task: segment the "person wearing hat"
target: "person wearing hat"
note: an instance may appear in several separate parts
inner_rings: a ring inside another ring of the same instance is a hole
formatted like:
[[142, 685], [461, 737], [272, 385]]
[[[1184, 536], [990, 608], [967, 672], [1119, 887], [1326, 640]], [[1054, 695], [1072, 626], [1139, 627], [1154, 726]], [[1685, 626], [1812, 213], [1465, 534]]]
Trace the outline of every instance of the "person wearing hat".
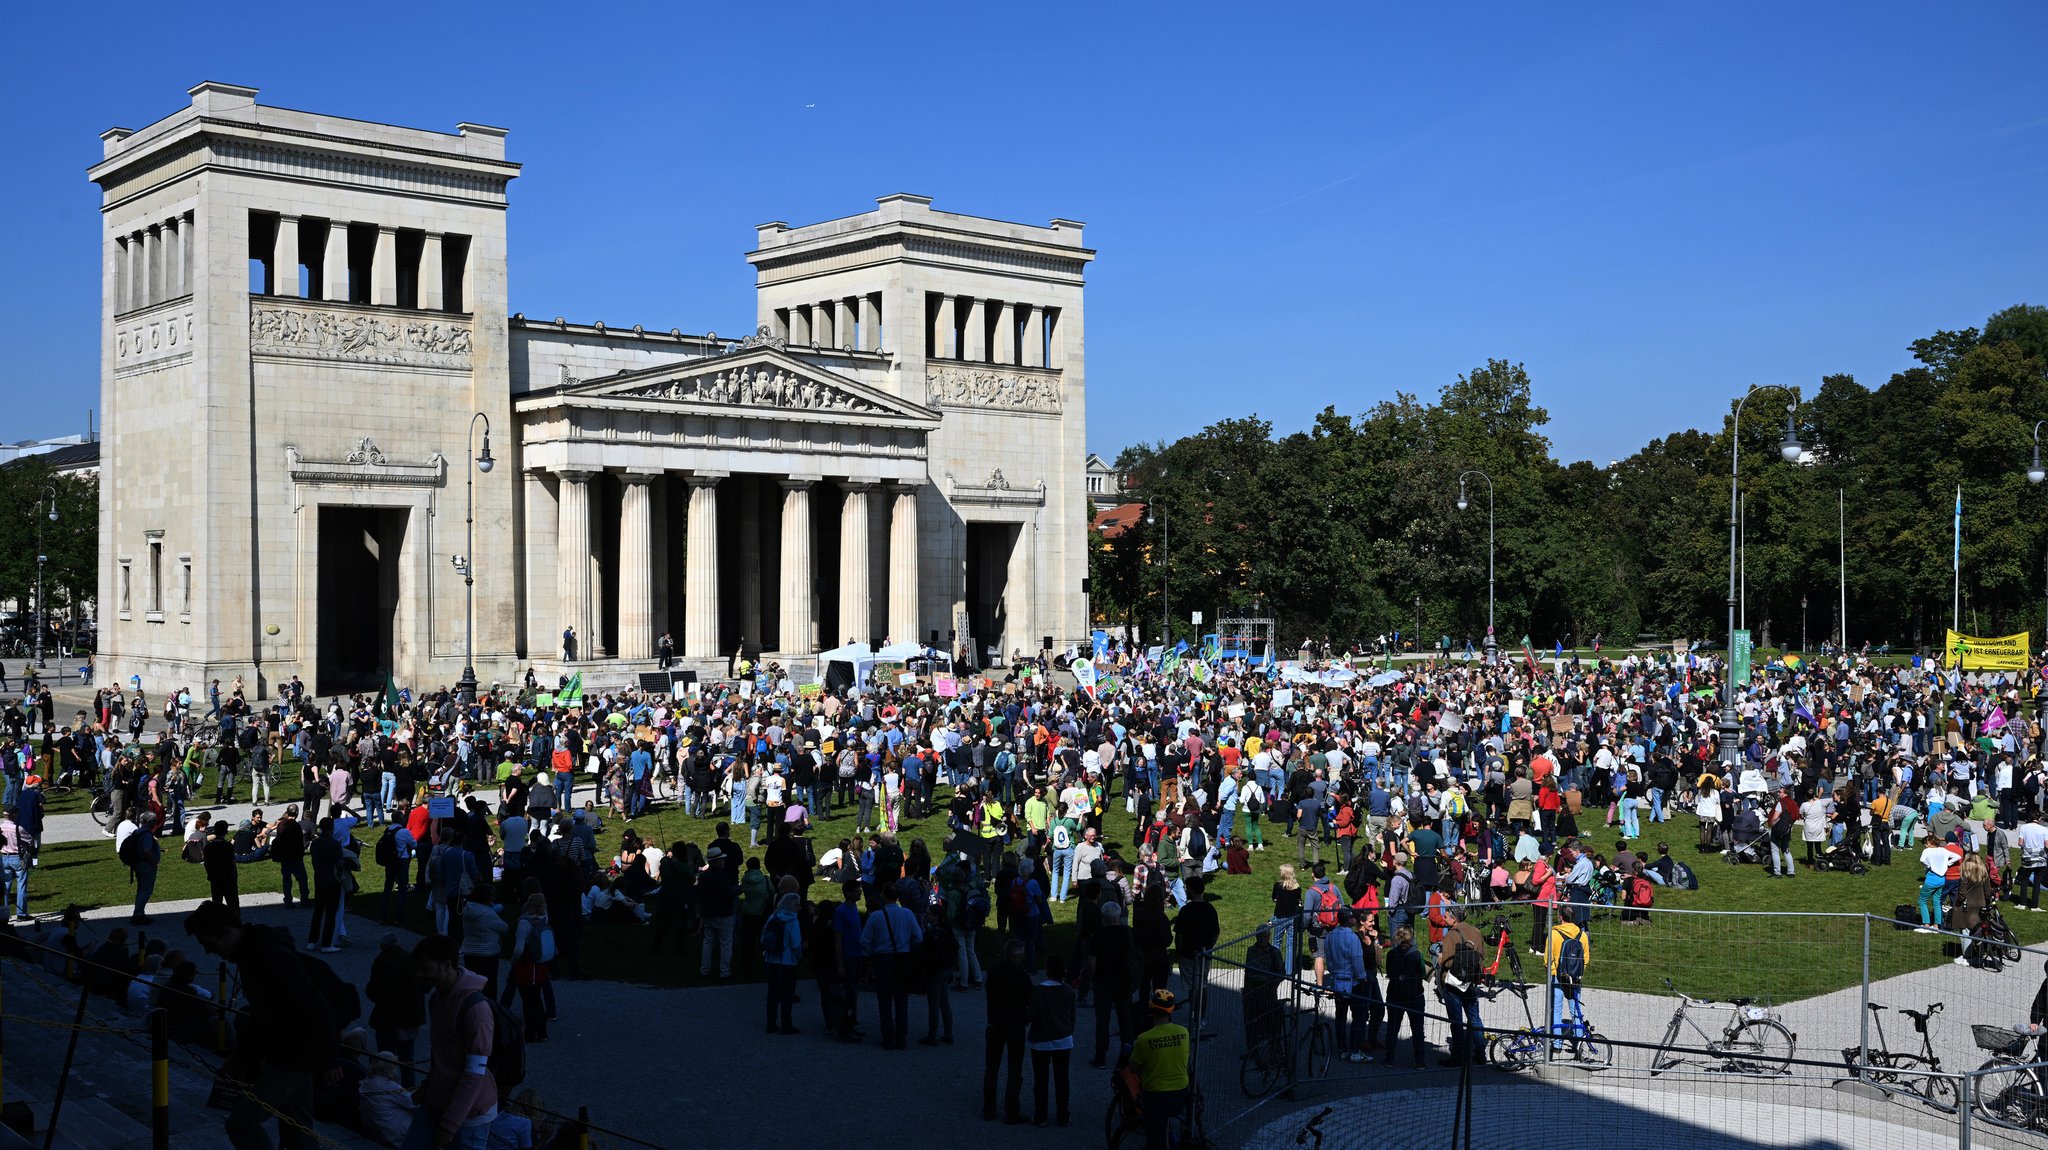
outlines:
[[1154, 991], [1147, 1004], [1148, 1025], [1133, 1042], [1129, 1065], [1139, 1078], [1147, 1150], [1170, 1150], [1170, 1126], [1183, 1113], [1189, 1084], [1188, 1063], [1190, 1046], [1188, 1030], [1172, 1021], [1178, 1000], [1168, 988]]

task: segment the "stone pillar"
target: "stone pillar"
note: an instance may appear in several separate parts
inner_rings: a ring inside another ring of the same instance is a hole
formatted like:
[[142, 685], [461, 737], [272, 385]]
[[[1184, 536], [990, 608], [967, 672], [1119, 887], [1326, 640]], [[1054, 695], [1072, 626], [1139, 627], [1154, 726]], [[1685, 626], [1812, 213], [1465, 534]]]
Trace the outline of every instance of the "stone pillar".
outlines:
[[114, 309], [117, 315], [130, 310], [133, 287], [132, 262], [130, 243], [128, 237], [117, 237], [113, 254], [115, 277]]
[[390, 227], [378, 227], [371, 272], [372, 283], [371, 304], [389, 306], [397, 304], [397, 262], [395, 229]]
[[1023, 366], [1044, 367], [1044, 334], [1045, 310], [1041, 307], [1020, 303], [1023, 321], [1021, 356], [1019, 361]]
[[[557, 506], [557, 553], [563, 627], [575, 629], [577, 659], [592, 658], [595, 626], [591, 580], [590, 543], [590, 471], [565, 471], [556, 472], [560, 482]], [[558, 634], [553, 640], [556, 650], [560, 651], [560, 638]]]
[[418, 272], [418, 306], [424, 310], [444, 310], [445, 271], [442, 238], [439, 233], [427, 233], [424, 238]]
[[842, 636], [833, 636], [829, 646], [837, 646], [844, 641], [869, 641], [873, 628], [870, 586], [869, 523], [869, 493], [875, 489], [875, 483], [863, 481], [849, 481], [842, 484], [846, 495], [841, 515], [839, 621]]
[[140, 309], [148, 303], [147, 277], [148, 273], [147, 251], [144, 232], [138, 231], [130, 235], [128, 247], [130, 280], [129, 305], [130, 310]]
[[184, 251], [188, 238], [182, 218], [175, 217], [164, 224], [167, 260], [166, 273], [166, 298], [176, 298], [189, 292], [189, 287], [184, 273], [185, 259]]
[[809, 654], [819, 649], [813, 607], [813, 576], [811, 548], [810, 490], [816, 478], [793, 476], [779, 481], [783, 494], [781, 530], [781, 571], [779, 581], [779, 647], [784, 654]]
[[838, 346], [836, 338], [836, 302], [827, 300], [814, 306], [813, 342], [822, 347], [832, 348]]
[[347, 302], [350, 297], [349, 293], [348, 226], [347, 221], [329, 220], [322, 270], [323, 285], [321, 298], [328, 301]]
[[741, 637], [745, 642], [759, 644], [763, 637], [763, 611], [760, 489], [756, 477], [746, 476], [739, 482], [736, 490], [738, 523], [738, 618]]
[[794, 305], [789, 310], [789, 328], [788, 343], [795, 345], [806, 345], [812, 342], [811, 331], [810, 308], [806, 305]]
[[717, 484], [726, 473], [699, 471], [687, 477], [690, 493], [687, 521], [684, 656], [694, 658], [718, 657], [720, 615], [718, 561]]
[[299, 221], [297, 216], [284, 215], [279, 217], [273, 251], [273, 296], [294, 297], [299, 296]]
[[994, 345], [990, 361], [1000, 364], [1017, 364], [1015, 309], [1016, 305], [1007, 301], [999, 302]]
[[960, 358], [973, 362], [986, 362], [988, 355], [987, 311], [983, 300], [977, 298], [968, 300], [963, 345]]
[[1009, 557], [1005, 590], [1002, 602], [1006, 624], [1002, 635], [983, 637], [984, 643], [1001, 643], [1000, 652], [1006, 659], [1014, 648], [1029, 652], [1037, 651], [1042, 635], [1037, 633], [1033, 607], [1035, 599], [1035, 530], [1030, 523], [1021, 524]]
[[143, 231], [144, 264], [144, 290], [141, 304], [149, 307], [162, 299], [160, 288], [163, 263], [163, 252], [160, 226], [152, 225]]
[[179, 277], [182, 295], [192, 293], [193, 275], [193, 240], [195, 236], [195, 218], [193, 212], [185, 212], [178, 217], [180, 237], [179, 265]]
[[919, 542], [917, 508], [917, 487], [907, 485], [892, 485], [889, 489], [893, 499], [890, 535], [888, 637], [892, 642], [921, 642], [919, 599]]
[[654, 657], [655, 628], [652, 577], [652, 540], [651, 473], [628, 471], [621, 474], [622, 490], [619, 548], [618, 658], [643, 661]]
[[879, 296], [874, 295], [864, 295], [859, 299], [860, 311], [860, 326], [863, 350], [877, 351], [881, 349], [881, 317]]
[[957, 358], [959, 353], [957, 348], [953, 346], [955, 329], [954, 316], [954, 300], [951, 295], [938, 297], [937, 305], [929, 319], [931, 331], [930, 340], [930, 355], [934, 358]]

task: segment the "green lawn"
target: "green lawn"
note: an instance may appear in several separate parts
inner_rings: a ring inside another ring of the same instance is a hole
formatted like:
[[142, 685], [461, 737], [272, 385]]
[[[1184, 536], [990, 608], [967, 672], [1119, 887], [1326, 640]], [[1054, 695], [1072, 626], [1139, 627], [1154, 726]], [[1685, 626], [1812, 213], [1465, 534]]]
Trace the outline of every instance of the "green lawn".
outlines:
[[[1917, 868], [1907, 856], [1862, 876], [1801, 870], [1796, 879], [1772, 880], [1757, 866], [1731, 866], [1715, 855], [1695, 855], [1696, 828], [1689, 814], [1646, 829], [1648, 851], [1661, 838], [1700, 875], [1698, 892], [1658, 888], [1657, 909], [1788, 912], [1788, 917], [1654, 914], [1648, 926], [1623, 926], [1605, 910], [1595, 913], [1590, 984], [1612, 988], [1661, 991], [1665, 976], [1692, 993], [1717, 997], [1749, 993], [1783, 1002], [1853, 984], [1860, 974], [1865, 914], [1889, 917], [1897, 904], [1913, 901], [1918, 883]], [[31, 879], [31, 910], [51, 914], [73, 901], [89, 906], [126, 904], [133, 896], [125, 868], [116, 860], [109, 839], [48, 847]], [[647, 927], [608, 923], [586, 932], [585, 969], [594, 977], [661, 985], [698, 983], [695, 957], [652, 956]], [[1217, 907], [1225, 940], [1251, 933], [1271, 915], [1270, 891], [1281, 863], [1296, 859], [1297, 845], [1269, 829], [1267, 851], [1252, 854], [1252, 876], [1213, 876], [1210, 897]], [[1940, 939], [1875, 923], [1871, 925], [1872, 975], [1879, 978], [1941, 962]], [[678, 808], [663, 806], [633, 823], [642, 838], [665, 849], [672, 841], [709, 842], [715, 821], [686, 818]], [[159, 900], [205, 897], [206, 885], [199, 867], [179, 861], [170, 839], [155, 894]], [[365, 843], [365, 886], [351, 910], [375, 918], [382, 870], [368, 860], [369, 833], [358, 830]], [[1120, 800], [1112, 800], [1106, 824], [1109, 842], [1128, 858], [1133, 825]], [[820, 854], [854, 832], [851, 811], [819, 822], [813, 836]], [[1056, 907], [1048, 941], [1054, 953], [1071, 948], [1075, 902]], [[276, 867], [258, 863], [242, 870], [242, 893], [279, 890]], [[2007, 920], [2027, 943], [2048, 941], [2048, 916], [2018, 912]], [[946, 836], [942, 817], [904, 823], [900, 841], [924, 838], [931, 847]], [[1526, 910], [1506, 911], [1531, 977], [1541, 978], [1539, 964], [1525, 952], [1530, 928]], [[1594, 849], [1612, 854], [1618, 833], [1595, 825], [1598, 815], [1584, 816]], [[598, 840], [604, 853], [616, 852], [622, 824], [609, 819]], [[407, 924], [420, 927], [427, 921], [416, 894]], [[1474, 920], [1490, 924], [1496, 914], [1479, 911]], [[983, 943], [992, 951], [994, 931], [987, 931]], [[1324, 848], [1334, 872], [1334, 851]], [[821, 885], [811, 895], [830, 897]]]

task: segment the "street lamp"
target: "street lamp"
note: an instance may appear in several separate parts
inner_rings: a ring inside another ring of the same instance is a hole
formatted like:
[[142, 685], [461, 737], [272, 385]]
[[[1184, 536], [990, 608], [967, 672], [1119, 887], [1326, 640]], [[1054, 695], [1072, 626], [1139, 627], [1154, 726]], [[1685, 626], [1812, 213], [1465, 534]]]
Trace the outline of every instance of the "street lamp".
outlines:
[[[454, 566], [463, 574], [465, 585], [465, 668], [457, 685], [459, 698], [466, 704], [476, 702], [478, 682], [474, 666], [473, 558], [474, 544], [474, 472], [466, 472], [467, 505], [465, 523], [467, 553], [453, 557]], [[475, 472], [489, 473], [495, 462], [490, 453], [490, 426], [486, 413], [478, 412], [473, 415], [468, 431], [469, 448], [474, 451], [476, 424], [480, 419], [483, 423], [482, 451], [474, 456]]]
[[1794, 419], [1797, 403], [1797, 392], [1782, 384], [1752, 385], [1738, 403], [1731, 439], [1732, 456], [1731, 477], [1729, 578], [1727, 603], [1729, 641], [1727, 670], [1723, 677], [1723, 705], [1718, 727], [1721, 743], [1721, 758], [1732, 774], [1741, 762], [1741, 726], [1735, 708], [1734, 657], [1737, 601], [1737, 513], [1739, 494], [1740, 439], [1742, 410], [1748, 399], [1761, 391], [1776, 389], [1793, 395], [1795, 401], [1787, 405], [1786, 428], [1780, 447], [1781, 457], [1787, 462], [1796, 462], [1805, 450], [1797, 437]]
[[1493, 481], [1485, 472], [1475, 469], [1459, 474], [1459, 494], [1456, 505], [1460, 513], [1469, 508], [1465, 482], [1468, 475], [1476, 475], [1486, 480], [1489, 488], [1489, 511], [1488, 624], [1485, 636], [1486, 659], [1489, 666], [1496, 662], [1495, 614], [1495, 494]]
[[2040, 444], [2040, 430], [2043, 423], [2048, 423], [2048, 419], [2036, 422], [2033, 429], [2033, 452], [2032, 461], [2026, 472], [2027, 480], [2033, 484], [2039, 484], [2048, 478], [2048, 470], [2044, 470], [2041, 459]]
[[[43, 520], [39, 517], [36, 522], [37, 528], [37, 578], [35, 624], [36, 629], [35, 662], [38, 669], [46, 668], [45, 646], [46, 620], [47, 615], [44, 586], [44, 570], [47, 558], [43, 543]], [[44, 490], [48, 497], [47, 519], [53, 523], [59, 520], [56, 504], [57, 497], [55, 485], [47, 485]]]
[[[1157, 509], [1159, 523], [1162, 529], [1160, 560], [1162, 572], [1162, 648], [1170, 639], [1170, 567], [1168, 563], [1170, 556], [1170, 518], [1168, 509], [1160, 505]], [[1154, 523], [1154, 503], [1147, 502], [1147, 525]]]
[[1802, 636], [1800, 648], [1802, 653], [1807, 651], [1807, 622], [1808, 596], [1803, 593], [1801, 602], [1802, 614]]
[[1415, 615], [1415, 624], [1412, 642], [1412, 648], [1416, 654], [1421, 654], [1420, 641], [1420, 616], [1422, 605], [1422, 598], [1418, 592], [1414, 597], [1413, 604]]

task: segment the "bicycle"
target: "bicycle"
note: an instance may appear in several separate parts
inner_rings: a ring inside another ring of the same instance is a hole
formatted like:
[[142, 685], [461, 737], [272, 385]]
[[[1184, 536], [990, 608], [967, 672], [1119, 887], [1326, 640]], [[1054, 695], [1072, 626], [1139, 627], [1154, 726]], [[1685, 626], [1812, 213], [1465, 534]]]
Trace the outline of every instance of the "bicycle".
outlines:
[[1304, 1011], [1309, 1017], [1307, 1028], [1298, 1045], [1304, 1075], [1314, 1080], [1328, 1075], [1336, 1050], [1335, 1030], [1331, 1021], [1322, 1011], [1321, 997], [1328, 995], [1335, 998], [1332, 992], [1311, 986], [1307, 987], [1311, 996], [1310, 1006]]
[[1489, 1030], [1488, 1057], [1497, 1066], [1510, 1071], [1523, 1070], [1545, 1061], [1562, 1062], [1595, 1068], [1611, 1066], [1612, 1052], [1609, 1042], [1588, 1024], [1559, 1020], [1539, 1028], [1534, 1022], [1527, 995], [1533, 984], [1517, 983], [1498, 983], [1480, 993], [1490, 1001], [1495, 1001], [1503, 993], [1513, 993], [1521, 1000], [1528, 1025], [1522, 1030]]
[[1240, 1057], [1240, 1087], [1247, 1098], [1261, 1098], [1283, 1085], [1291, 1075], [1292, 1029], [1292, 1013], [1285, 1004], [1276, 1001], [1270, 1020], [1261, 1025], [1246, 1024], [1247, 1048]]
[[1972, 1113], [1994, 1124], [2013, 1129], [2048, 1129], [2048, 1092], [2035, 1069], [2029, 1065], [2024, 1052], [2031, 1035], [2023, 1031], [1993, 1025], [1973, 1024], [1971, 1028], [1975, 1045], [1993, 1054], [1979, 1069], [1972, 1101]]
[[[1920, 1012], [1900, 1007], [1897, 1012], [1910, 1017], [1922, 1040], [1922, 1050], [1918, 1053], [1891, 1050], [1881, 1025], [1881, 1014], [1889, 1008], [1876, 1003], [1869, 1003], [1873, 1024], [1877, 1030], [1877, 1047], [1850, 1046], [1842, 1051], [1851, 1078], [1866, 1082], [1888, 1093], [1908, 1093], [1945, 1112], [1954, 1112], [1957, 1105], [1957, 1090], [1952, 1079], [1940, 1076], [1940, 1061], [1931, 1044], [1930, 1020], [1944, 1009], [1944, 1004], [1936, 1001]], [[1899, 1070], [1928, 1072], [1900, 1076]]]
[[[1796, 1035], [1784, 1026], [1777, 1013], [1755, 1005], [1754, 997], [1737, 997], [1724, 1004], [1707, 999], [1695, 999], [1679, 991], [1668, 977], [1662, 981], [1680, 1000], [1651, 1062], [1650, 1075], [1655, 1076], [1687, 1060], [1680, 1057], [1667, 1057], [1684, 1027], [1689, 1027], [1701, 1040], [1701, 1050], [1720, 1059], [1718, 1070], [1734, 1073], [1785, 1074], [1796, 1049]], [[1733, 1008], [1730, 1021], [1717, 1040], [1689, 1016], [1692, 1008], [1723, 1005]]]
[[[1142, 1150], [1145, 1144], [1144, 1118], [1139, 1078], [1135, 1071], [1126, 1066], [1114, 1071], [1111, 1078], [1112, 1096], [1105, 1117], [1105, 1133], [1108, 1150]], [[1204, 1105], [1200, 1090], [1190, 1084], [1187, 1104], [1178, 1123], [1178, 1132], [1171, 1135], [1171, 1141], [1185, 1150], [1191, 1150], [1198, 1143], [1193, 1131], [1199, 1128]]]

